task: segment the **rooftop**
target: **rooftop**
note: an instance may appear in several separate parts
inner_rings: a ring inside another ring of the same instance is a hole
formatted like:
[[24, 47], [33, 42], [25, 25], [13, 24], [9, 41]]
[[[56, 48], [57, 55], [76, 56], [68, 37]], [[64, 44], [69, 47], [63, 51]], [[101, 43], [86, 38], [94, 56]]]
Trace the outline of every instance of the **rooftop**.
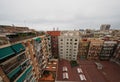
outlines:
[[[55, 82], [119, 82], [120, 80], [119, 75], [120, 77], [120, 66], [117, 65], [117, 64], [107, 61], [95, 61], [83, 60], [79, 60], [77, 61], [79, 64], [80, 65], [72, 68], [69, 62], [69, 61], [62, 59], [60, 62], [59, 60], [58, 67], [57, 81]], [[63, 73], [62, 69], [65, 65], [66, 66], [68, 70], [67, 72], [69, 77], [68, 79], [63, 79], [63, 75], [64, 71]], [[103, 65], [103, 69], [97, 69], [97, 67], [95, 63], [96, 62], [101, 63]], [[83, 81], [80, 77], [80, 74], [84, 75], [86, 80]], [[81, 73], [78, 73], [78, 67], [80, 69], [79, 71], [83, 70], [82, 71]]]

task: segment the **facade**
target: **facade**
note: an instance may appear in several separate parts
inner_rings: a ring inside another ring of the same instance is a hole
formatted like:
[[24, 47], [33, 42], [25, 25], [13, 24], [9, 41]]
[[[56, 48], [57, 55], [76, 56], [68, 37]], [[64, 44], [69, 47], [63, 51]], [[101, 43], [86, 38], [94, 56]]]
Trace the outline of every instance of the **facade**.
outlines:
[[78, 49], [79, 42], [80, 36], [79, 35], [79, 31], [62, 31], [60, 36], [59, 37], [59, 54], [60, 58], [66, 59], [69, 60], [76, 60], [77, 59]]
[[27, 57], [26, 53], [25, 52], [25, 48], [22, 43], [16, 43], [18, 44], [8, 45], [6, 47], [0, 48], [0, 77], [2, 82], [12, 82], [10, 81], [14, 82], [18, 82], [29, 81], [29, 82], [33, 80], [34, 76], [32, 70], [32, 66], [30, 65], [30, 61]]
[[24, 39], [19, 39], [18, 37], [14, 37], [13, 33], [12, 35], [9, 35], [9, 43], [12, 43], [10, 44], [0, 46], [0, 74], [0, 78], [2, 78], [2, 81], [9, 82], [13, 81], [17, 82], [21, 82], [25, 81], [30, 82], [37, 82], [41, 77], [48, 62], [51, 55], [51, 49], [50, 40], [50, 36], [47, 36], [46, 34], [39, 36], [36, 37], [32, 36], [29, 37], [29, 36], [22, 38]]
[[89, 43], [90, 43], [87, 39], [83, 39], [81, 40], [80, 38], [79, 47], [79, 51], [78, 58], [82, 59], [86, 59], [87, 57], [89, 47]]
[[117, 47], [114, 53], [113, 58], [117, 64], [118, 63], [120, 66], [120, 41], [118, 41]]
[[31, 62], [30, 62], [33, 67], [34, 74], [36, 78], [37, 81], [40, 79], [44, 71], [44, 69], [45, 69], [50, 57], [51, 53], [50, 49], [51, 51], [50, 47], [48, 47], [49, 42], [48, 44], [48, 37], [47, 39], [46, 35], [41, 35], [43, 36], [40, 36], [33, 38], [32, 39], [27, 41], [28, 42], [25, 42], [27, 50], [26, 53], [32, 54], [28, 56], [30, 57], [29, 58], [31, 59]]
[[60, 36], [60, 31], [47, 31], [47, 32], [51, 37], [51, 44], [52, 54], [53, 58], [59, 58], [59, 56], [58, 53], [59, 55], [58, 48], [58, 36]]
[[90, 40], [90, 44], [88, 54], [87, 59], [99, 59], [99, 55], [101, 51], [102, 47], [104, 41], [99, 39], [88, 39]]
[[49, 58], [52, 58], [52, 54], [51, 43], [51, 36], [46, 34], [46, 38], [47, 46], [47, 50]]
[[100, 59], [103, 60], [108, 60], [113, 56], [115, 49], [115, 48], [117, 44], [117, 42], [115, 41], [104, 41], [100, 55]]
[[103, 24], [102, 26], [101, 24], [100, 30], [103, 31], [109, 30], [111, 25], [107, 24]]

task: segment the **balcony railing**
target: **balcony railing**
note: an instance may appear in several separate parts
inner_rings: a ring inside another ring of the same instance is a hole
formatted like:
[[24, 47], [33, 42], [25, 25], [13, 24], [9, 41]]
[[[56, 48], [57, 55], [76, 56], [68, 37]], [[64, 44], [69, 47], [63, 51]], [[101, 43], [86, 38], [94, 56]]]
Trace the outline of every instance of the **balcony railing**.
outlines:
[[28, 66], [30, 67], [27, 67], [24, 71], [20, 76], [20, 78], [19, 76], [16, 82], [23, 82], [27, 75], [31, 72], [32, 68], [32, 66]]
[[[15, 59], [8, 62], [7, 64], [3, 65], [2, 66], [2, 67], [6, 74], [8, 73], [19, 65], [24, 61], [27, 59], [23, 56], [25, 55], [21, 55]], [[19, 61], [19, 59], [20, 59], [20, 60]]]
[[26, 39], [32, 38], [36, 36], [36, 34], [34, 33], [16, 33], [18, 34], [11, 35], [7, 35], [8, 38], [9, 36], [9, 41], [12, 43]]
[[27, 63], [30, 61], [25, 61], [25, 62], [20, 65], [19, 65], [13, 70], [9, 73], [7, 74], [10, 79], [12, 82], [25, 70], [30, 64]]

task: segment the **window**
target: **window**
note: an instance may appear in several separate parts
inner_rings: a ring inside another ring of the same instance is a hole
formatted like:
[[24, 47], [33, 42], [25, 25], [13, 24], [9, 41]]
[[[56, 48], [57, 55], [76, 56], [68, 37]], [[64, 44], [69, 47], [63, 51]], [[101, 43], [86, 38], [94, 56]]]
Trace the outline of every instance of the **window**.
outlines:
[[62, 48], [63, 48], [63, 46], [59, 46]]
[[76, 54], [76, 52], [73, 53]]
[[63, 52], [60, 52], [60, 54], [63, 54]]
[[77, 46], [74, 46], [74, 48], [77, 48]]
[[60, 44], [63, 45], [63, 43]]
[[65, 65], [63, 68], [63, 71], [68, 71], [67, 67]]
[[69, 41], [69, 39], [66, 40]]
[[76, 49], [73, 50], [76, 51]]
[[75, 55], [72, 56], [75, 57]]
[[70, 44], [68, 42], [65, 44]]
[[83, 73], [82, 69], [81, 68], [77, 68], [77, 72], [79, 73]]
[[77, 45], [77, 43], [74, 43], [74, 45]]
[[77, 41], [77, 39], [74, 40]]
[[79, 75], [81, 80], [86, 80], [86, 77], [82, 74]]
[[72, 39], [69, 40], [72, 41]]
[[60, 49], [60, 51], [63, 51], [63, 49]]
[[63, 39], [60, 40], [63, 41]]

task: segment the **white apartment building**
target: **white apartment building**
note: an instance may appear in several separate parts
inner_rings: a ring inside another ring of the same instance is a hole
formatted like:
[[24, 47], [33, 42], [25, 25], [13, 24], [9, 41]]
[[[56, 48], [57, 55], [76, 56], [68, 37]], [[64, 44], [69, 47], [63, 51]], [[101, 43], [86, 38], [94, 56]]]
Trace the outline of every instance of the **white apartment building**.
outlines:
[[59, 37], [58, 36], [59, 42], [59, 57], [64, 59], [71, 60], [76, 60], [77, 59], [78, 49], [78, 47], [80, 38], [79, 34], [80, 36], [80, 32], [78, 31], [61, 31], [61, 33]]

